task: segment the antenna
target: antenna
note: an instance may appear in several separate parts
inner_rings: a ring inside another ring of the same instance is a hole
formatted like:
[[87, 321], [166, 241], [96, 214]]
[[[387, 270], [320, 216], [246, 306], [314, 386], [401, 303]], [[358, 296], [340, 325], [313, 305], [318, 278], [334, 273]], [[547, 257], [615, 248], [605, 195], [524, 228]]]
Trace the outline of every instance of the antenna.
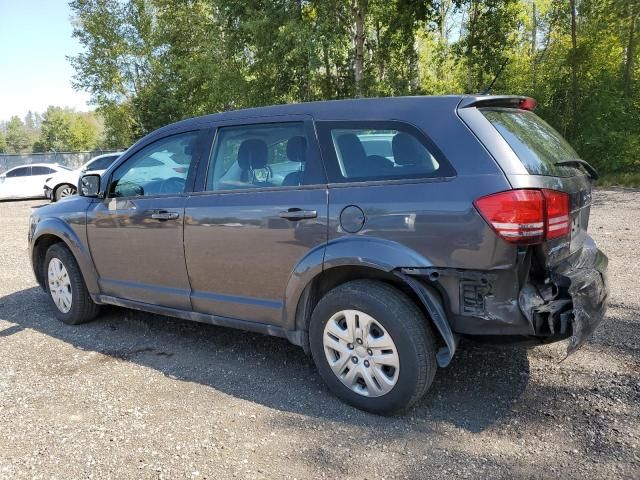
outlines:
[[486, 95], [490, 93], [494, 85], [509, 61], [508, 57], [503, 63], [492, 81], [488, 87], [479, 94], [481, 95]]

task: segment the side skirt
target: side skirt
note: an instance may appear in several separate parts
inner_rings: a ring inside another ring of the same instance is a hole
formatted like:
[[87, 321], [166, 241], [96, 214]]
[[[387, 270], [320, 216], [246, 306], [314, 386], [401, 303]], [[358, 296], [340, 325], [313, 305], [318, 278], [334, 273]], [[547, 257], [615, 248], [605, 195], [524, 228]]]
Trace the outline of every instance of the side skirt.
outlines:
[[97, 295], [93, 300], [100, 304], [108, 304], [131, 309], [137, 310], [203, 323], [259, 333], [289, 339], [293, 344], [300, 345], [295, 341], [297, 338], [296, 331], [288, 331], [280, 327], [266, 324], [195, 312], [176, 309], [104, 295]]

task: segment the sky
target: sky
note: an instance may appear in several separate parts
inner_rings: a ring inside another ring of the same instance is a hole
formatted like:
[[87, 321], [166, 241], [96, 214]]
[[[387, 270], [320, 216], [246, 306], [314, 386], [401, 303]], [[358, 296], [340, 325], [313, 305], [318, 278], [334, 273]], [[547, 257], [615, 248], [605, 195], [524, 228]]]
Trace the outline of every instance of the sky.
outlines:
[[14, 115], [24, 117], [29, 110], [43, 113], [49, 105], [67, 106], [83, 112], [92, 108], [86, 104], [90, 98], [87, 93], [74, 91], [71, 82], [74, 71], [65, 56], [77, 54], [80, 50], [80, 46], [76, 39], [72, 38], [71, 13], [67, 0], [0, 0], [0, 121], [7, 120]]

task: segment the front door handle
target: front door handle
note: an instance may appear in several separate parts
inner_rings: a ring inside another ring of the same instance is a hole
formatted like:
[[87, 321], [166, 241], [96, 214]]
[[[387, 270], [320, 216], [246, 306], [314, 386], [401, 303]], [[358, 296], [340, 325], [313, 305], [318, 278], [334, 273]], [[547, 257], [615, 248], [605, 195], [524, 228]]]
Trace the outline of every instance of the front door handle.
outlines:
[[151, 216], [152, 219], [163, 221], [172, 220], [179, 218], [179, 214], [177, 212], [161, 211], [154, 211]]
[[317, 210], [303, 210], [299, 208], [290, 208], [286, 211], [279, 212], [279, 217], [285, 219], [292, 221], [316, 218], [317, 216]]

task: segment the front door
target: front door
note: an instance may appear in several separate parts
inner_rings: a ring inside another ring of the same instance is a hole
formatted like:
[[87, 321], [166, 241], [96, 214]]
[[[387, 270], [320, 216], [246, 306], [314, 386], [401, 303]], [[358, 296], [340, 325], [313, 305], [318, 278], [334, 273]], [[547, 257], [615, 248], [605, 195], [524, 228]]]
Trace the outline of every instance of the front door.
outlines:
[[2, 197], [7, 198], [11, 198], [28, 197], [28, 183], [31, 176], [31, 166], [25, 166], [23, 167], [15, 168], [7, 172], [4, 180], [2, 184]]
[[194, 311], [227, 317], [277, 325], [281, 323], [284, 293], [293, 270], [300, 260], [314, 248], [323, 248], [327, 234], [327, 195], [326, 182], [310, 122], [293, 122], [219, 127], [202, 192], [191, 195], [187, 202], [185, 216], [185, 254], [193, 291], [191, 298]]
[[128, 157], [112, 174], [105, 199], [95, 202], [88, 211], [87, 232], [91, 254], [98, 272], [100, 289], [102, 294], [140, 302], [187, 310], [191, 309], [189, 297], [190, 287], [185, 264], [183, 241], [184, 209], [186, 200], [188, 174], [196, 165], [195, 153], [202, 134], [198, 132], [186, 132], [165, 137], [145, 146]]

